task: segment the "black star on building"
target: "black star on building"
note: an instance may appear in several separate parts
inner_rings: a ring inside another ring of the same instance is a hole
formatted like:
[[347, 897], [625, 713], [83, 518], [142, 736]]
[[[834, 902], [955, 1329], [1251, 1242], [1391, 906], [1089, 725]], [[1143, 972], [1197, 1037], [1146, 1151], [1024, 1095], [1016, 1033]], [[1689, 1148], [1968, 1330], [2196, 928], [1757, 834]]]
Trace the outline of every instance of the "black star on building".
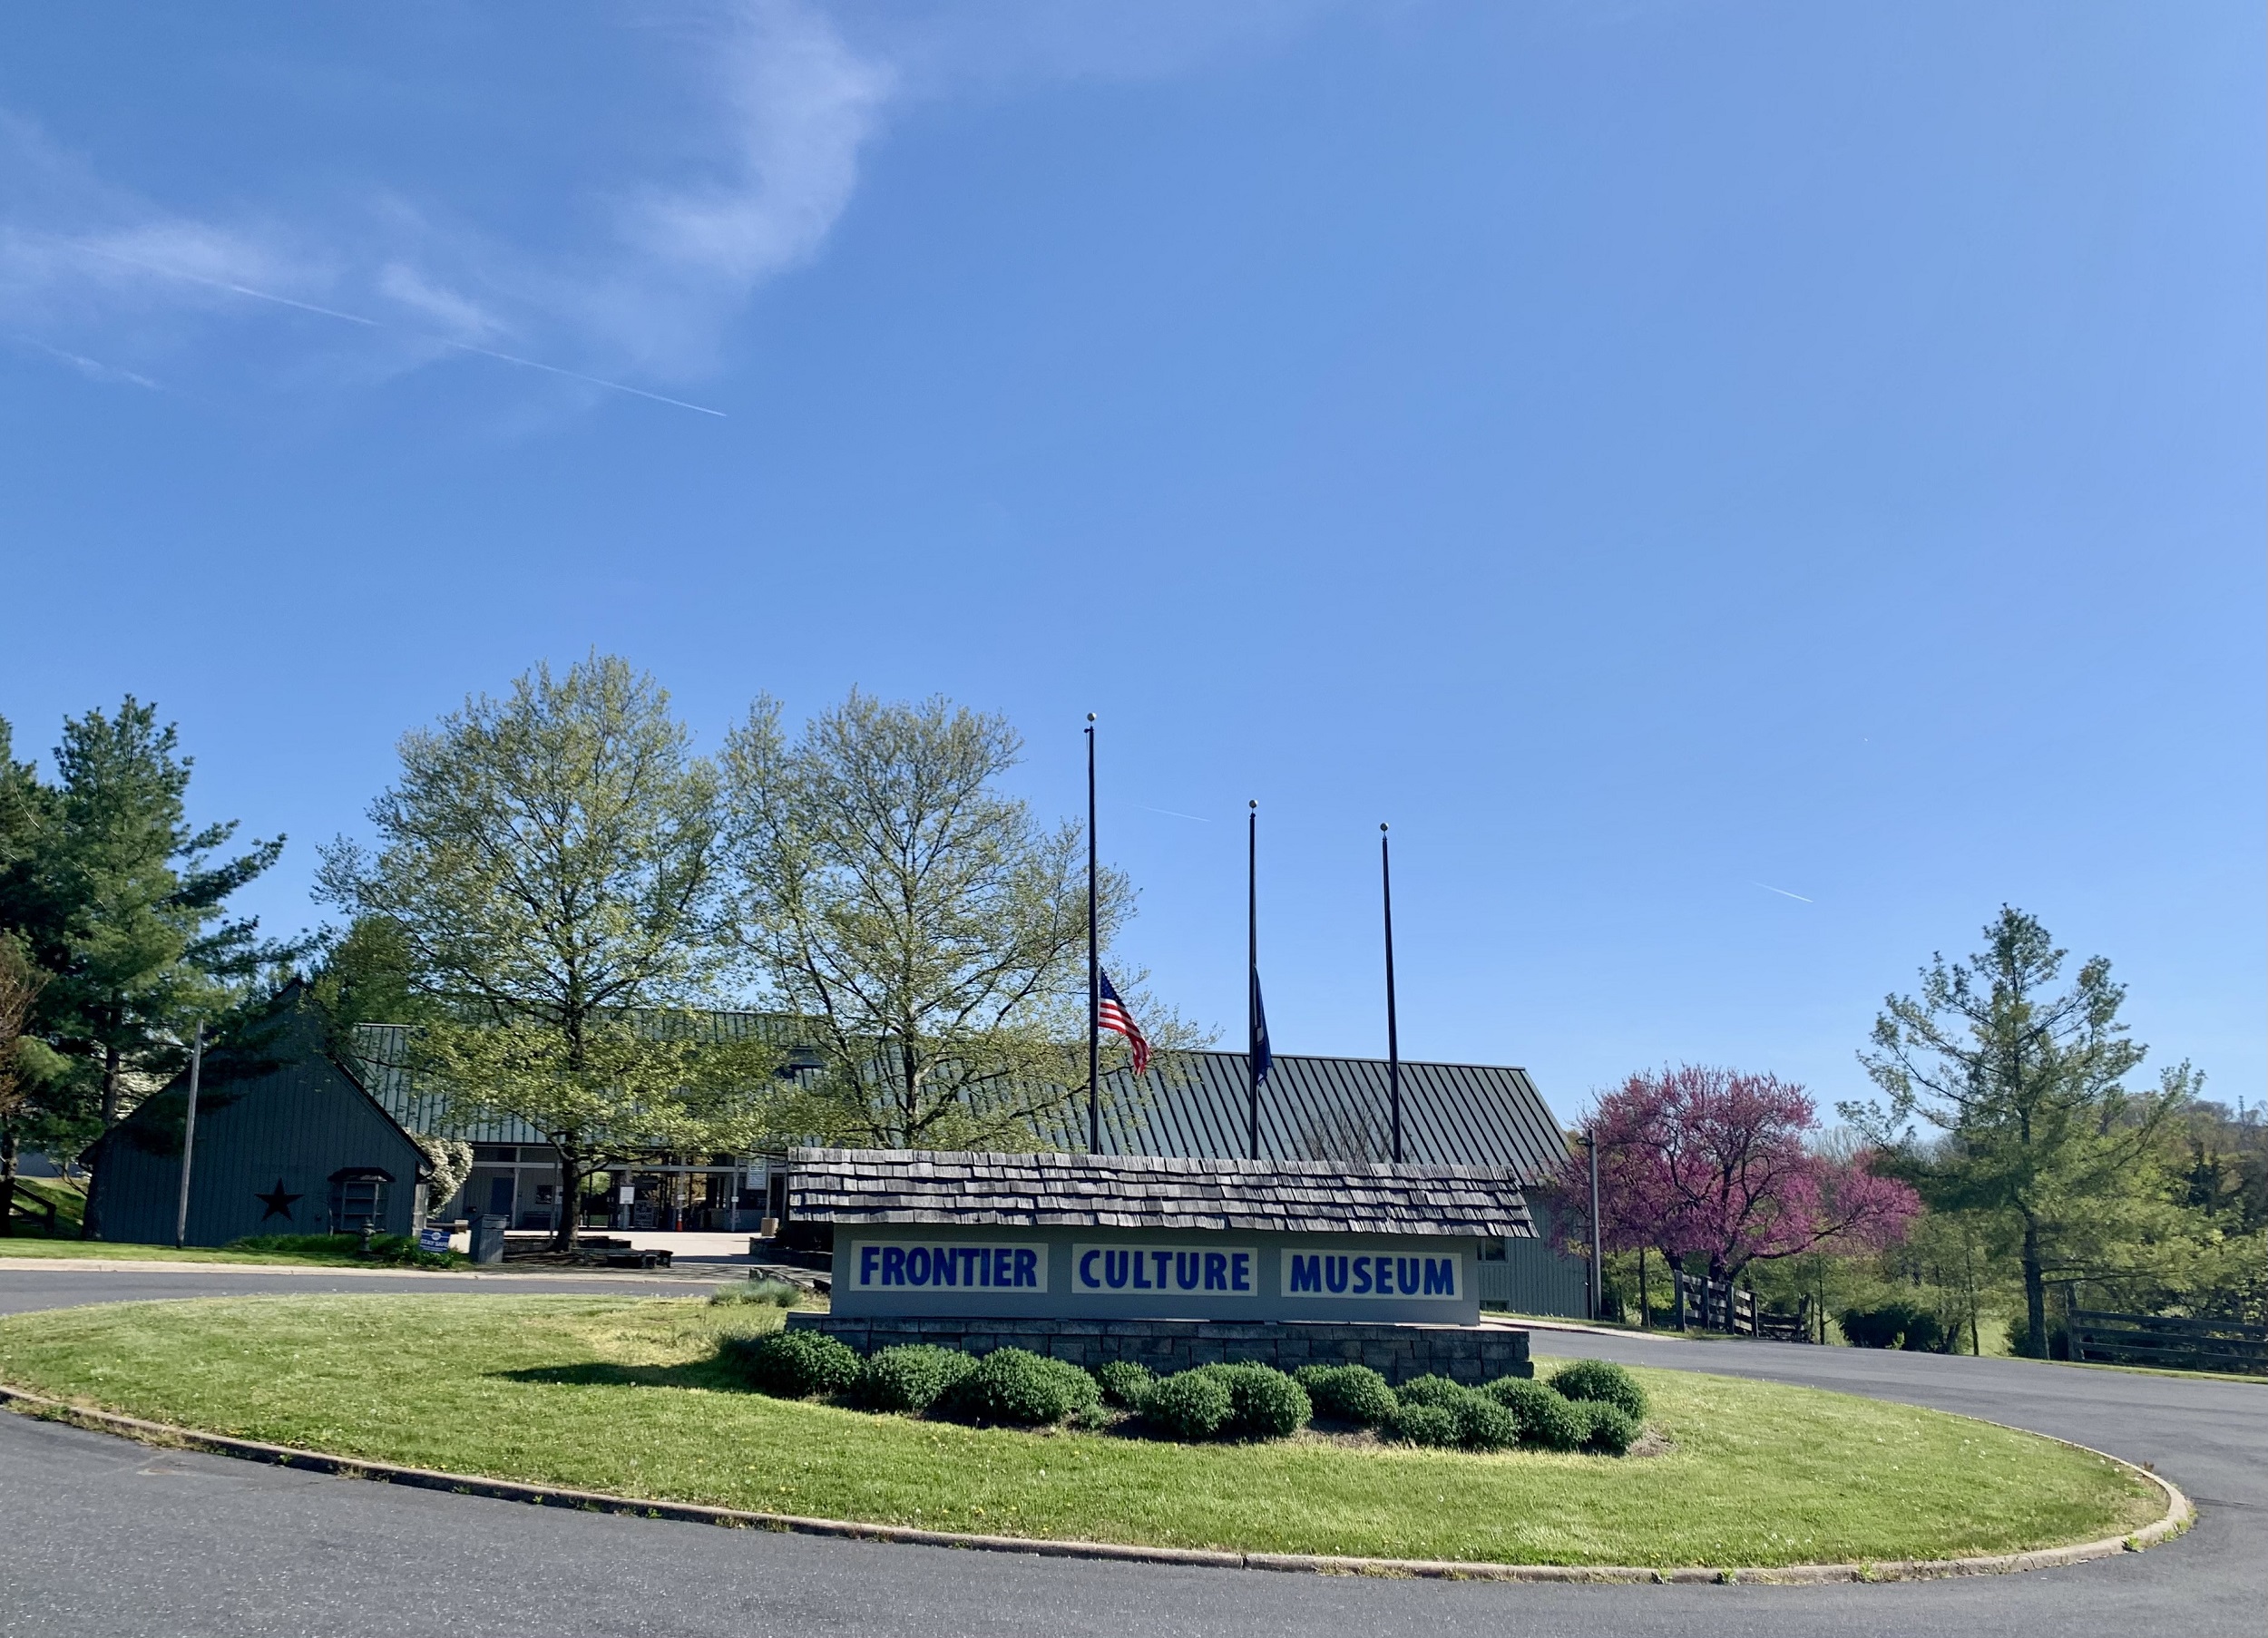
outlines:
[[280, 1176], [270, 1192], [255, 1194], [255, 1198], [262, 1202], [265, 1207], [262, 1221], [279, 1215], [290, 1220], [292, 1216], [291, 1206], [304, 1195], [287, 1192]]

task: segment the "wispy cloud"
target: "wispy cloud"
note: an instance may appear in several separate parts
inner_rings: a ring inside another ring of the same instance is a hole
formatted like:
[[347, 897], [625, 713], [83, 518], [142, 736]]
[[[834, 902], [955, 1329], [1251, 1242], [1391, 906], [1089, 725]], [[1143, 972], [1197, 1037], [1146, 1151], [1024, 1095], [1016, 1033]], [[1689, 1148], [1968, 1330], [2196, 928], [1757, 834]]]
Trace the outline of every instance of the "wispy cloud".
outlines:
[[1260, 0], [1238, 8], [1171, 0], [1134, 12], [1062, 0], [910, 12], [824, 11], [807, 0], [719, 0], [709, 11], [665, 13], [663, 25], [626, 34], [626, 49], [674, 49], [681, 93], [664, 119], [675, 124], [641, 177], [575, 176], [558, 214], [578, 225], [539, 249], [407, 190], [351, 190], [230, 214], [180, 209], [118, 186], [31, 122], [0, 110], [0, 318], [62, 356], [115, 352], [144, 363], [217, 343], [214, 357], [236, 356], [253, 327], [295, 313], [340, 327], [329, 341], [288, 340], [330, 361], [330, 379], [367, 383], [463, 358], [512, 366], [563, 383], [720, 414], [678, 394], [725, 367], [729, 329], [759, 288], [817, 257], [856, 196], [862, 161], [898, 105], [1028, 77], [1143, 77], [1284, 32], [1315, 10], [1315, 0]]
[[161, 383], [139, 373], [107, 364], [83, 355], [55, 346], [30, 336], [18, 336], [11, 338], [18, 345], [34, 350], [69, 366], [87, 378], [108, 384], [124, 384], [157, 391], [165, 390]]

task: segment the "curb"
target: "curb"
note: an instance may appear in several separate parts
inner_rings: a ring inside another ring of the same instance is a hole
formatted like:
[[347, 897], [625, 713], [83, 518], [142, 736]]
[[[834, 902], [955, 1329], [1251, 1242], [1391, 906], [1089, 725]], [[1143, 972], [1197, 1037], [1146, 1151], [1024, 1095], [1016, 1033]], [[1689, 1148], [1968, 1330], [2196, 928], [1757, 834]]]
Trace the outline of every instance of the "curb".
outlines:
[[1748, 1567], [1564, 1565], [1232, 1552], [983, 1535], [769, 1513], [635, 1497], [414, 1467], [245, 1439], [83, 1408], [0, 1383], [0, 1408], [159, 1446], [192, 1449], [298, 1469], [520, 1503], [774, 1532], [1056, 1557], [1296, 1573], [1518, 1583], [1784, 1584], [1907, 1581], [2020, 1572], [2071, 1565], [2145, 1549], [2182, 1534], [2196, 1516], [2185, 1494], [2154, 1472], [2070, 1441], [2053, 1441], [2104, 1458], [2156, 1484], [2168, 1501], [2162, 1517], [2129, 1535], [2018, 1553], [1951, 1559]]

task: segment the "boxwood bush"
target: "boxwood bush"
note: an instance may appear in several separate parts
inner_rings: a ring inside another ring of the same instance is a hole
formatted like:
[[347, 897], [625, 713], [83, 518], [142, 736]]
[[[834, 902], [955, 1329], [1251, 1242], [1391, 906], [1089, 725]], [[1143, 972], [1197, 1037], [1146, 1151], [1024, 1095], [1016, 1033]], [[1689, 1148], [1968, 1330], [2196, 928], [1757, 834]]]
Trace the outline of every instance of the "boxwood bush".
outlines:
[[1461, 1434], [1457, 1416], [1453, 1411], [1440, 1405], [1421, 1403], [1403, 1403], [1397, 1410], [1388, 1428], [1395, 1438], [1414, 1445], [1428, 1447], [1455, 1447], [1461, 1442]]
[[1156, 1380], [1154, 1373], [1147, 1367], [1137, 1361], [1119, 1360], [1106, 1362], [1093, 1370], [1104, 1401], [1123, 1409], [1139, 1410]]
[[1263, 1439], [1286, 1437], [1309, 1424], [1314, 1409], [1306, 1390], [1291, 1377], [1274, 1368], [1255, 1362], [1209, 1364], [1196, 1369], [1225, 1385], [1231, 1397], [1232, 1413], [1220, 1436], [1233, 1438]]
[[950, 1414], [969, 1421], [1026, 1426], [1051, 1425], [1096, 1408], [1100, 1393], [1094, 1378], [1078, 1366], [1019, 1349], [1006, 1347], [982, 1357], [944, 1392], [936, 1403]]
[[1293, 1373], [1295, 1379], [1308, 1392], [1315, 1415], [1372, 1428], [1387, 1425], [1399, 1407], [1398, 1397], [1382, 1374], [1360, 1364], [1335, 1365], [1309, 1365]]
[[1203, 1440], [1217, 1437], [1228, 1423], [1236, 1408], [1228, 1384], [1199, 1369], [1176, 1373], [1156, 1382], [1142, 1400], [1143, 1417], [1162, 1431], [1179, 1440]]
[[1469, 1389], [1446, 1376], [1431, 1374], [1413, 1379], [1395, 1390], [1398, 1401], [1404, 1406], [1419, 1405], [1445, 1408], [1453, 1407]]
[[1572, 1408], [1582, 1425], [1581, 1449], [1619, 1457], [1627, 1452], [1641, 1435], [1641, 1424], [1617, 1405], [1601, 1400], [1571, 1401]]
[[863, 1363], [858, 1353], [838, 1340], [817, 1331], [787, 1331], [758, 1339], [727, 1339], [721, 1346], [722, 1356], [738, 1365], [755, 1389], [775, 1397], [798, 1399], [847, 1389], [858, 1378]]
[[1620, 1365], [1602, 1360], [1584, 1360], [1563, 1366], [1549, 1380], [1549, 1387], [1569, 1400], [1601, 1402], [1616, 1406], [1633, 1420], [1642, 1424], [1648, 1409], [1645, 1391], [1629, 1371]]
[[919, 1413], [926, 1409], [977, 1365], [975, 1358], [963, 1352], [936, 1345], [916, 1344], [884, 1348], [867, 1358], [849, 1392], [863, 1408], [878, 1412]]
[[1446, 1407], [1457, 1419], [1460, 1443], [1469, 1448], [1485, 1450], [1510, 1448], [1518, 1441], [1520, 1428], [1514, 1415], [1497, 1399], [1468, 1389], [1454, 1406]]
[[1518, 1428], [1520, 1443], [1536, 1448], [1555, 1450], [1574, 1450], [1580, 1446], [1589, 1430], [1589, 1424], [1573, 1404], [1549, 1385], [1529, 1379], [1506, 1377], [1487, 1383], [1481, 1391], [1509, 1409]]

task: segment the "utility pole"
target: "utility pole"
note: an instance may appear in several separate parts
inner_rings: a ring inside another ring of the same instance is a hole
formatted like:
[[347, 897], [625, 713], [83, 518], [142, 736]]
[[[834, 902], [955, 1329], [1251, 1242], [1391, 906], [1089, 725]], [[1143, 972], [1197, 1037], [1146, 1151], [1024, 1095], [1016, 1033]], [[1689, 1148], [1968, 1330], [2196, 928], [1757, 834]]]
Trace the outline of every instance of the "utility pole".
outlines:
[[200, 1022], [195, 1028], [189, 1077], [182, 1155], [179, 1183], [175, 1245], [178, 1250], [184, 1246], [191, 1194], [191, 1174], [200, 1080], [203, 1026]]

